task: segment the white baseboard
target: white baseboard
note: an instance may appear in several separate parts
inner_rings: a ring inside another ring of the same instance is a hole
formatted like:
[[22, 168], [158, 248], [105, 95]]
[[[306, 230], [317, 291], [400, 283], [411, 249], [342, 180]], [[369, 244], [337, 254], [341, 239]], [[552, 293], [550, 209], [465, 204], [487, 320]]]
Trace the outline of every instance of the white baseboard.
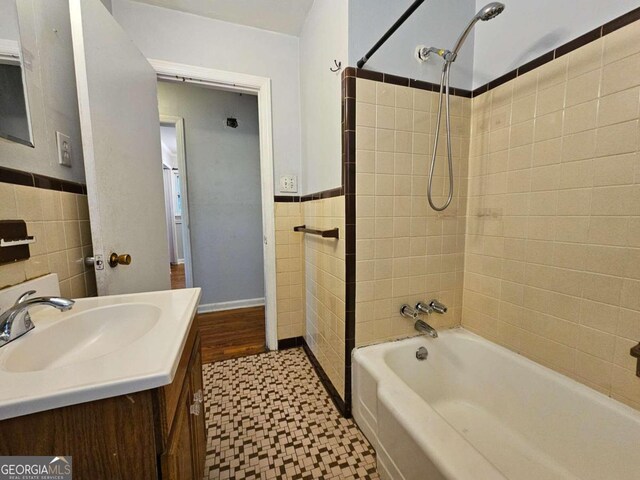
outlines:
[[184, 258], [180, 259], [178, 259], [177, 262], [178, 265], [184, 264], [185, 262]]
[[198, 313], [207, 313], [235, 309], [252, 307], [261, 306], [265, 305], [265, 297], [261, 298], [258, 298], [216, 303], [202, 304], [198, 306]]

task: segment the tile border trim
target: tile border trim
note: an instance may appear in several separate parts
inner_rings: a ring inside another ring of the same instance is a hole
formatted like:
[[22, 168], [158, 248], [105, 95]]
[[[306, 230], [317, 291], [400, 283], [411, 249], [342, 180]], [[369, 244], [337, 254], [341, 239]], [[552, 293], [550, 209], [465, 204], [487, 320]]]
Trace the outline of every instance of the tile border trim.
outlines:
[[471, 93], [471, 97], [474, 98], [541, 66], [605, 36], [640, 19], [640, 6], [616, 18], [549, 51], [505, 74], [475, 89]]
[[0, 183], [6, 183], [16, 185], [26, 186], [70, 193], [87, 195], [87, 190], [85, 184], [54, 178], [39, 174], [24, 171], [16, 170], [0, 166]]
[[304, 337], [298, 336], [299, 337], [294, 337], [282, 339], [278, 339], [278, 350], [284, 350], [303, 346], [304, 342]]
[[[372, 70], [368, 70], [358, 69], [354, 67], [347, 67], [344, 71], [344, 76], [358, 78], [396, 85], [409, 87], [427, 91], [438, 92], [440, 89], [440, 85], [432, 82], [409, 78]], [[456, 96], [471, 98], [472, 94], [471, 90], [464, 89], [456, 87], [450, 87], [450, 94]], [[352, 92], [355, 96], [355, 85]], [[344, 87], [343, 89], [343, 98], [344, 96]]]
[[[342, 72], [342, 174], [345, 199], [345, 333], [345, 373], [344, 377], [345, 407], [347, 415], [351, 416], [352, 398], [352, 360], [351, 353], [355, 347], [356, 311], [356, 133], [356, 78], [364, 78], [356, 76], [361, 72], [370, 72], [349, 67]], [[391, 82], [399, 81], [399, 77], [381, 74], [384, 82], [385, 77]]]
[[[640, 19], [640, 6], [586, 33], [575, 38], [504, 74], [473, 90], [469, 90], [450, 86], [451, 95], [469, 98], [474, 98], [539, 67], [551, 61], [603, 37]], [[435, 92], [439, 91], [440, 85], [434, 83], [371, 70], [358, 69], [354, 67], [349, 67], [344, 70], [343, 75], [380, 82]], [[353, 95], [355, 98], [355, 82], [353, 88]], [[343, 97], [346, 97], [344, 87], [343, 82]], [[352, 116], [355, 117], [355, 110]]]
[[302, 339], [302, 347], [320, 380], [335, 406], [342, 416], [346, 418], [351, 418], [351, 412], [346, 407], [346, 402], [342, 400], [342, 399], [330, 380], [328, 376], [322, 367], [304, 338], [305, 337], [298, 337]]
[[326, 199], [340, 196], [344, 195], [344, 190], [342, 186], [335, 188], [301, 196], [300, 199], [301, 202], [313, 201], [314, 200]]
[[300, 202], [300, 196], [292, 196], [278, 195], [274, 195], [274, 202], [277, 203], [296, 203]]

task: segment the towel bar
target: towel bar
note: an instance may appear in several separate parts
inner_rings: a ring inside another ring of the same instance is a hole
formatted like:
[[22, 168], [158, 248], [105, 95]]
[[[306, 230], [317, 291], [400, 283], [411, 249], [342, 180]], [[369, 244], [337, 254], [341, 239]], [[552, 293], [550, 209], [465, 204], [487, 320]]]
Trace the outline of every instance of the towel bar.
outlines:
[[339, 229], [337, 228], [326, 230], [319, 230], [315, 229], [307, 228], [305, 224], [300, 226], [295, 226], [293, 231], [300, 232], [320, 236], [324, 238], [334, 238], [339, 239]]

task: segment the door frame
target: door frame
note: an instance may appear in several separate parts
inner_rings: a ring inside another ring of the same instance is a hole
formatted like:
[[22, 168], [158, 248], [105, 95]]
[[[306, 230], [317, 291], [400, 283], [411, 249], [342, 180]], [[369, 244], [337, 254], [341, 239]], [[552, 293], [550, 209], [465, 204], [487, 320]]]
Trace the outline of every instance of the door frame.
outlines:
[[265, 299], [265, 327], [267, 350], [278, 350], [277, 317], [276, 275], [274, 176], [271, 85], [270, 78], [201, 67], [154, 59], [147, 59], [157, 73], [160, 80], [182, 82], [196, 84], [215, 89], [257, 95], [258, 104], [260, 159], [263, 239], [263, 256]]
[[[159, 125], [165, 124], [169, 124], [174, 126], [176, 130], [176, 154], [178, 165], [178, 171], [180, 175], [180, 183], [182, 202], [182, 210], [181, 214], [182, 220], [183, 248], [185, 271], [185, 288], [193, 288], [193, 278], [190, 231], [190, 219], [189, 212], [186, 155], [185, 144], [184, 121], [183, 117], [164, 115], [160, 115], [159, 120]], [[172, 207], [172, 227], [175, 232], [175, 213]], [[173, 237], [174, 245], [176, 241], [174, 232]], [[174, 200], [172, 195], [171, 201], [172, 205]], [[178, 256], [176, 252], [176, 261], [178, 260]], [[171, 182], [173, 182], [173, 177], [171, 177]]]

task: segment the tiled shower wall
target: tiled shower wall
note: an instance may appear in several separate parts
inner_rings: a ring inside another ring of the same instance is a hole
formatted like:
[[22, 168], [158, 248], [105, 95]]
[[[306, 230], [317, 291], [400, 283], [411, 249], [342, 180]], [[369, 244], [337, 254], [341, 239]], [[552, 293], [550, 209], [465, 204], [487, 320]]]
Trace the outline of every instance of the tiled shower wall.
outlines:
[[[471, 99], [457, 96], [451, 96], [452, 122], [452, 146], [455, 180], [453, 204], [441, 214], [429, 208], [426, 197], [429, 168], [434, 139], [438, 94], [429, 91], [358, 78], [356, 85], [356, 300], [356, 344], [361, 345], [416, 334], [412, 322], [400, 316], [399, 310], [403, 302], [413, 306], [419, 301], [440, 300], [450, 308], [446, 315], [431, 315], [429, 322], [436, 328], [460, 325], [462, 301], [467, 178]], [[442, 204], [448, 187], [445, 137], [441, 134], [434, 180], [435, 203]]]
[[640, 341], [640, 22], [636, 22], [473, 99], [463, 314], [463, 326], [639, 409], [640, 381], [635, 375], [635, 363], [628, 350]]
[[17, 284], [48, 273], [57, 273], [60, 283], [60, 289], [63, 296], [76, 298], [96, 295], [95, 273], [84, 266], [84, 257], [92, 255], [91, 235], [86, 195], [62, 192], [26, 186], [0, 183], [0, 219], [21, 219], [26, 221], [28, 234], [35, 236], [36, 242], [30, 245], [31, 259], [0, 266], [0, 288]]
[[302, 211], [300, 201], [283, 203], [275, 202], [276, 248], [276, 282], [278, 333], [278, 340], [304, 336], [304, 322], [304, 281], [303, 236], [293, 231], [293, 227], [304, 223], [302, 219]]
[[305, 282], [306, 294], [306, 323], [305, 338], [307, 343], [338, 393], [344, 400], [345, 368], [345, 242], [344, 238], [345, 226], [345, 196], [302, 202], [304, 222], [309, 228], [325, 230], [338, 227], [341, 239], [325, 238], [318, 236], [299, 233], [304, 236]]

